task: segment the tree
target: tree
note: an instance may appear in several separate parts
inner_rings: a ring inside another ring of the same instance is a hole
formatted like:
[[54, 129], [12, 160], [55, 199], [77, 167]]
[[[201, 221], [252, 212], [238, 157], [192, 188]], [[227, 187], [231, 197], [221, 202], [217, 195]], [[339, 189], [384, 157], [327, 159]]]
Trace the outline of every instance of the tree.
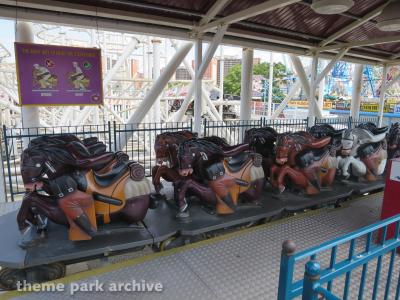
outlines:
[[[241, 63], [232, 67], [224, 79], [224, 94], [240, 95], [241, 89]], [[281, 98], [281, 100], [284, 96], [280, 89], [280, 85], [283, 81], [286, 76], [291, 75], [285, 66], [281, 63], [274, 63], [274, 67], [273, 74], [274, 72], [273, 93], [274, 97]], [[265, 62], [258, 64], [253, 65], [253, 75], [262, 75], [267, 80], [269, 77], [269, 63]]]

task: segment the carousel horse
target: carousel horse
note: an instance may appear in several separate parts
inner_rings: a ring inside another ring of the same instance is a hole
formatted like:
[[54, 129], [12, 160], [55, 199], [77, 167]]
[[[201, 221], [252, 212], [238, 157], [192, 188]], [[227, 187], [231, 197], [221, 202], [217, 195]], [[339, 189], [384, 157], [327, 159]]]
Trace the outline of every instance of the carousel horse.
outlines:
[[371, 132], [372, 134], [377, 135], [384, 133], [386, 133], [388, 128], [387, 126], [378, 128], [375, 123], [369, 122], [365, 122], [367, 123], [361, 123], [356, 126], [356, 128], [359, 128], [367, 130]]
[[[46, 145], [38, 141], [33, 142], [31, 147], [24, 149], [21, 160], [21, 173], [25, 187], [27, 191], [17, 217], [19, 228], [22, 232], [32, 229], [32, 225], [40, 226], [40, 216], [44, 216], [55, 223], [69, 226], [69, 236], [71, 240], [87, 240], [96, 235], [98, 223], [106, 224], [114, 221], [121, 220], [131, 223], [141, 221], [145, 217], [149, 204], [150, 184], [144, 176], [144, 168], [139, 164], [128, 161], [124, 155], [108, 153], [92, 156], [88, 155], [84, 157], [75, 154], [74, 146], [68, 147], [68, 143], [60, 139], [55, 139]], [[42, 188], [48, 195], [36, 192]], [[98, 167], [103, 166], [106, 171]]]
[[262, 127], [260, 128], [252, 128], [246, 131], [243, 142], [249, 144], [250, 150], [261, 155], [263, 160], [263, 167], [266, 177], [269, 177], [270, 168], [274, 160], [274, 144], [276, 140], [278, 133], [271, 127]]
[[239, 201], [248, 202], [254, 202], [261, 195], [265, 180], [265, 176], [261, 165], [262, 159], [259, 154], [253, 153], [243, 152], [239, 155], [232, 157], [220, 147], [205, 139], [193, 139], [182, 142], [179, 146], [178, 154], [179, 164], [179, 174], [184, 177], [193, 176], [187, 181], [185, 181], [179, 192], [180, 208], [187, 209], [187, 204], [184, 198], [187, 192], [197, 196], [201, 200], [215, 206], [218, 214], [230, 214], [235, 211]]
[[315, 125], [308, 129], [308, 132], [314, 137], [319, 139], [327, 137], [331, 137], [331, 140], [329, 145], [330, 154], [332, 157], [336, 157], [341, 147], [341, 142], [342, 134], [343, 130], [337, 130], [332, 126], [329, 124], [322, 124], [318, 125]]
[[297, 188], [304, 190], [306, 194], [311, 195], [319, 193], [321, 186], [330, 186], [333, 182], [336, 172], [336, 163], [329, 154], [327, 147], [331, 140], [331, 137], [325, 137], [318, 139], [306, 132], [298, 132], [296, 133], [287, 133], [279, 134], [277, 138], [275, 150], [276, 154], [275, 164], [271, 168], [271, 183], [273, 187], [278, 188], [281, 193], [285, 190], [285, 180], [287, 176], [293, 185]]
[[351, 129], [345, 130], [342, 135], [342, 143], [341, 156], [338, 157], [338, 167], [343, 177], [348, 178], [352, 175], [356, 177], [363, 177], [368, 181], [375, 181], [377, 176], [381, 175], [385, 169], [387, 158], [386, 132], [380, 132], [374, 135], [370, 130], [361, 128]]
[[[174, 187], [175, 198], [177, 199], [176, 192], [183, 178], [179, 174], [178, 169], [177, 150], [180, 143], [186, 140], [197, 137], [197, 134], [189, 131], [180, 131], [176, 132], [166, 132], [156, 136], [154, 147], [157, 165], [152, 169], [152, 181], [156, 191], [158, 194], [162, 188], [161, 178], [173, 183]], [[222, 148], [226, 156], [234, 156], [248, 149], [248, 145], [241, 144], [236, 146], [230, 146], [225, 139], [215, 136], [202, 138]]]
[[392, 124], [389, 131], [387, 136], [388, 152], [388, 159], [391, 159], [400, 157], [400, 122], [395, 122], [397, 123]]

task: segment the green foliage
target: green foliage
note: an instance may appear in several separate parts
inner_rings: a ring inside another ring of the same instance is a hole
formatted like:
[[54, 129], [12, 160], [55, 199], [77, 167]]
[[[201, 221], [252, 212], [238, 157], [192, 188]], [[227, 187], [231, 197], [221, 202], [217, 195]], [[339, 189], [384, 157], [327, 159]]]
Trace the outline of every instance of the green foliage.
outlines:
[[[241, 63], [232, 67], [229, 72], [224, 79], [224, 94], [240, 95], [241, 87]], [[285, 76], [291, 75], [285, 66], [281, 63], [274, 63], [274, 68], [273, 72], [274, 74], [273, 91], [274, 99], [283, 99], [284, 95], [280, 90], [279, 86]], [[263, 62], [264, 63], [257, 64], [253, 66], [253, 75], [262, 75], [265, 79], [269, 79], [269, 63]]]

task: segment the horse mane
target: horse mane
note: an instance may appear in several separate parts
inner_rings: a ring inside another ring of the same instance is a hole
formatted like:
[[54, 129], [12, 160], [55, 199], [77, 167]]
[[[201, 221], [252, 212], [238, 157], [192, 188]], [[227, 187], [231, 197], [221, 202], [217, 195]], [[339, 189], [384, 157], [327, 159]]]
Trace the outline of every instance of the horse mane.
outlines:
[[219, 146], [226, 147], [230, 146], [230, 145], [225, 138], [222, 138], [214, 135], [212, 136], [201, 138], [203, 139], [211, 142]]
[[271, 142], [275, 142], [276, 138], [277, 138], [278, 134], [273, 128], [269, 127], [262, 127], [260, 128], [252, 128], [246, 131], [244, 139], [244, 143], [245, 142], [252, 144], [259, 142], [262, 140], [267, 141], [267, 140], [271, 140]]
[[28, 147], [38, 146], [45, 145], [51, 145], [49, 144], [56, 145], [64, 145], [68, 143], [73, 141], [77, 141], [81, 142], [79, 138], [72, 134], [60, 134], [58, 135], [46, 135], [35, 138], [30, 141]]
[[50, 161], [56, 163], [60, 163], [68, 165], [76, 165], [76, 158], [72, 154], [67, 148], [60, 145], [52, 144], [51, 143], [46, 145], [37, 145], [26, 148], [23, 153], [32, 156], [41, 156], [45, 157]]
[[189, 146], [197, 147], [198, 148], [200, 152], [205, 152], [210, 153], [210, 151], [212, 155], [217, 155], [224, 156], [224, 154], [221, 148], [217, 145], [206, 139], [202, 138], [194, 138], [182, 142], [179, 144], [178, 155], [181, 156], [183, 155], [186, 147]]

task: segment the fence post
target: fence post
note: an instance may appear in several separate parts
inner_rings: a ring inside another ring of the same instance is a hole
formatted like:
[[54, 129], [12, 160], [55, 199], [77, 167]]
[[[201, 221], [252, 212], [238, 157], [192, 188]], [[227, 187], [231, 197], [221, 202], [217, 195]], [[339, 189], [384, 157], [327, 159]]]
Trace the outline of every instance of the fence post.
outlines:
[[[310, 126], [310, 117], [307, 117], [305, 120], [306, 125], [306, 129], [308, 129]], [[317, 119], [316, 122], [315, 124], [317, 124]]]
[[113, 127], [114, 143], [114, 152], [116, 151], [117, 147], [117, 138], [116, 121], [113, 121]]
[[353, 124], [353, 117], [351, 116], [349, 116], [348, 121], [348, 129], [352, 129], [353, 127], [352, 128]]
[[278, 300], [289, 300], [291, 292], [290, 288], [292, 283], [294, 267], [294, 261], [292, 257], [296, 250], [296, 246], [294, 242], [290, 240], [285, 240], [282, 245], [281, 257], [280, 268], [279, 282], [278, 291]]
[[204, 127], [203, 131], [204, 129], [203, 133], [203, 137], [204, 137], [208, 136], [206, 135], [207, 131], [207, 120], [208, 119], [204, 118]]
[[192, 133], [193, 129], [193, 120], [191, 117], [190, 122], [190, 130]]
[[315, 292], [316, 287], [320, 284], [318, 282], [320, 278], [320, 276], [321, 268], [319, 263], [311, 260], [306, 263], [305, 268], [305, 273], [303, 283], [303, 285], [302, 300], [318, 300], [318, 293]]
[[112, 150], [112, 138], [111, 127], [111, 123], [112, 122], [108, 121], [108, 135], [109, 149], [110, 153]]
[[[5, 125], [3, 125], [3, 133], [5, 148], [6, 159], [7, 165], [8, 174], [10, 193], [11, 197], [11, 201], [14, 201], [13, 187], [12, 182], [11, 170], [9, 152], [8, 146], [7, 129]], [[3, 174], [5, 173], [4, 164], [3, 166]], [[5, 191], [6, 199], [7, 197], [7, 192]], [[7, 199], [6, 200], [7, 202]]]

